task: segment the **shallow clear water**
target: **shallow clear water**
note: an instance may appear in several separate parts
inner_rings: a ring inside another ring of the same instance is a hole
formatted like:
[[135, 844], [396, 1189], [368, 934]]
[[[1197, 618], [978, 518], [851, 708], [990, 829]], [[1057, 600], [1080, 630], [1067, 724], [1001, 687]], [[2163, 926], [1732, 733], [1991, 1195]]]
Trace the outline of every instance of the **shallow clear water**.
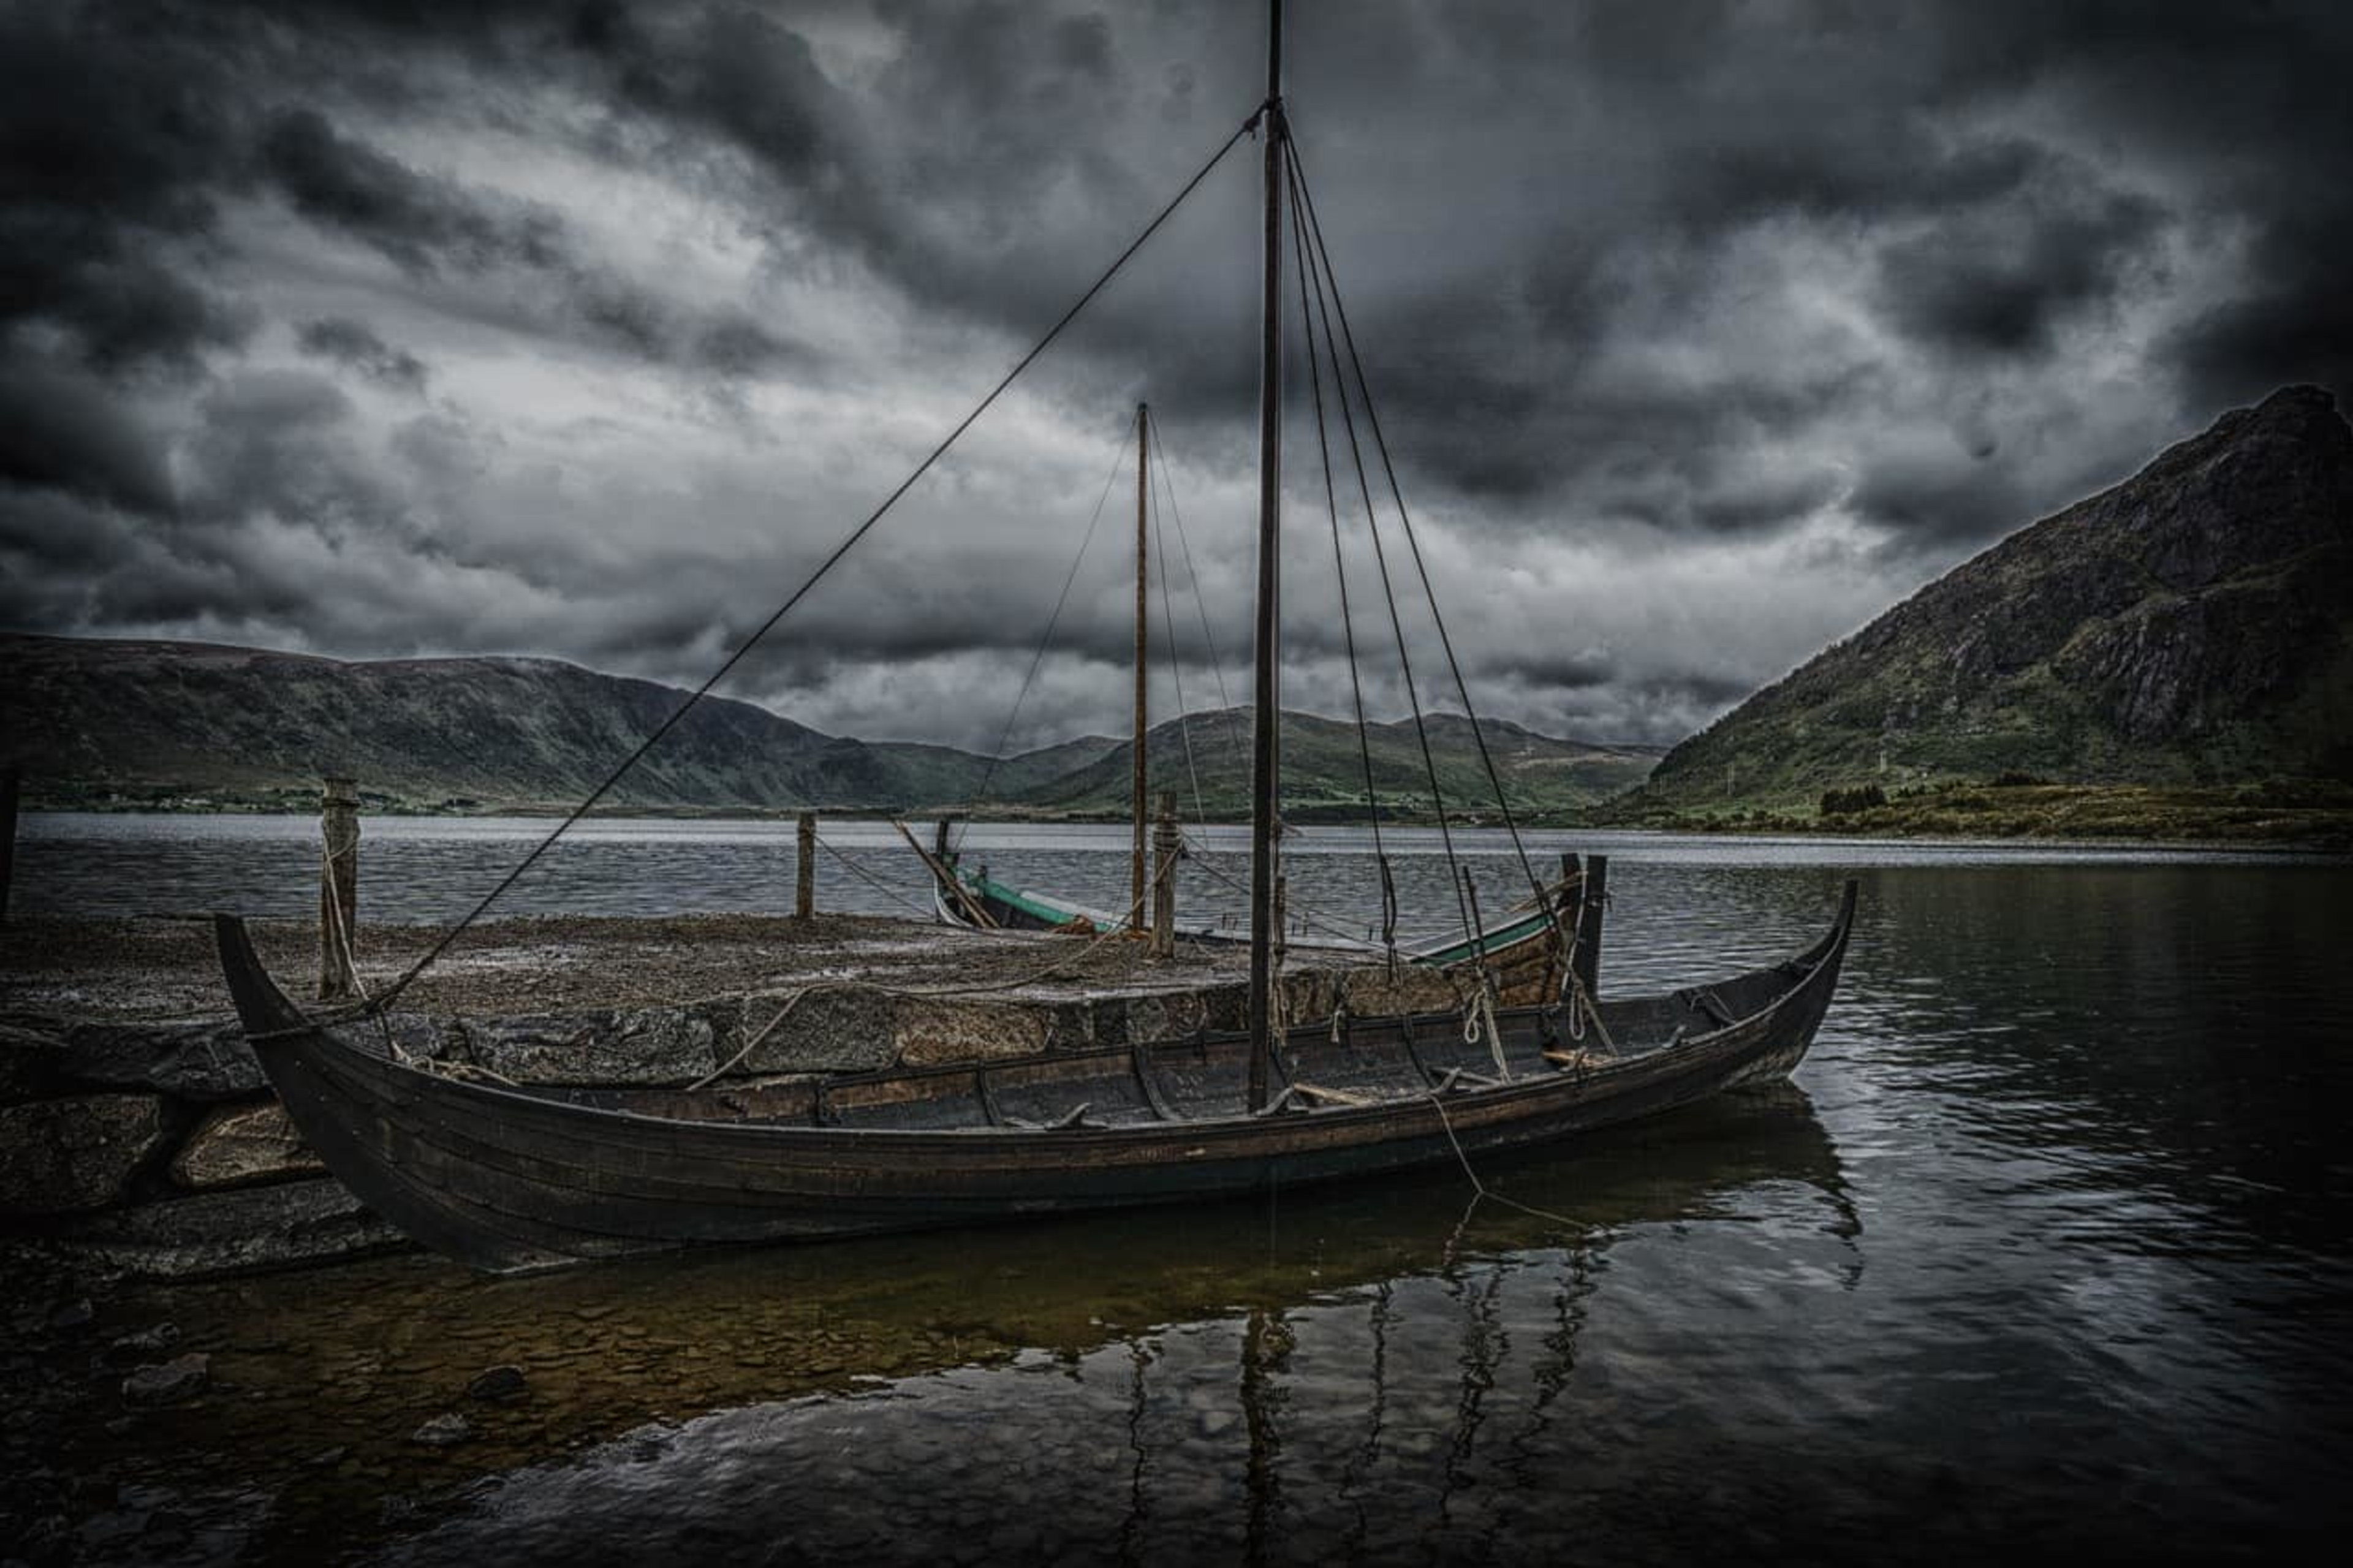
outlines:
[[[2123, 852], [1579, 837], [1611, 852], [1616, 889], [1605, 988], [1681, 983], [1798, 947], [1827, 921], [1841, 878], [1862, 879], [1861, 921], [1838, 998], [1793, 1090], [1738, 1098], [1481, 1171], [1499, 1200], [1476, 1204], [1461, 1169], [1205, 1208], [581, 1269], [533, 1280], [480, 1280], [426, 1258], [126, 1295], [104, 1304], [111, 1333], [168, 1319], [216, 1360], [200, 1405], [131, 1419], [107, 1398], [62, 1417], [55, 1442], [111, 1560], [733, 1561], [1609, 1561], [1799, 1556], [1830, 1562], [1947, 1560], [2029, 1548], [2130, 1559], [2334, 1554], [2353, 1453], [2353, 989], [2344, 954], [2353, 875], [2342, 862]], [[34, 822], [17, 886], [51, 908], [306, 907], [308, 825]], [[790, 826], [600, 824], [522, 908], [776, 909], [790, 890]], [[370, 822], [367, 896], [378, 916], [445, 914], [528, 825]], [[975, 828], [967, 846], [1009, 879], [1115, 902], [1125, 837], [1116, 829]], [[1294, 882], [1362, 926], [1362, 835], [1320, 829], [1291, 849]], [[524, 1365], [532, 1392], [512, 1407], [469, 1403], [466, 1380], [502, 1361]], [[469, 1411], [477, 1438], [446, 1450], [408, 1441], [420, 1421], [450, 1408]], [[878, 825], [827, 832], [909, 890]], [[1478, 835], [1482, 898], [1509, 901], [1509, 845]], [[881, 895], [828, 862], [828, 908], [887, 908]], [[1419, 902], [1447, 896], [1442, 858], [1410, 861]], [[108, 857], [139, 852], [138, 893]], [[554, 890], [595, 878], [605, 902]]]

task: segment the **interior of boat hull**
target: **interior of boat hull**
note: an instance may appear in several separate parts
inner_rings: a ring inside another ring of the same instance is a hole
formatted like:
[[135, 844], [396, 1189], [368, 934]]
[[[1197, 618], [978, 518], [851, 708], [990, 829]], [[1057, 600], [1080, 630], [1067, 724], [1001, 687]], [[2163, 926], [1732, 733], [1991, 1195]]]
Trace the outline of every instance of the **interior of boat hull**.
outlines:
[[[1247, 1111], [1247, 1035], [1232, 1031], [1205, 1031], [1162, 1041], [835, 1078], [784, 1077], [703, 1089], [584, 1089], [523, 1085], [523, 1092], [586, 1108], [692, 1121], [852, 1129], [972, 1130], [1139, 1126], [1240, 1117]], [[1501, 1041], [1468, 1038], [1461, 1014], [1433, 1014], [1370, 1020], [1325, 1020], [1287, 1031], [1275, 1059], [1274, 1090], [1290, 1092], [1284, 1110], [1306, 1111], [1416, 1100], [1441, 1083], [1471, 1088], [1600, 1070], [1719, 1030], [1764, 1010], [1806, 973], [1804, 958], [1666, 994], [1602, 1002], [1599, 1023], [1572, 1034], [1569, 1012], [1560, 1005], [1510, 1007], [1497, 1013]], [[352, 1028], [347, 1042], [365, 1047], [366, 1031]]]

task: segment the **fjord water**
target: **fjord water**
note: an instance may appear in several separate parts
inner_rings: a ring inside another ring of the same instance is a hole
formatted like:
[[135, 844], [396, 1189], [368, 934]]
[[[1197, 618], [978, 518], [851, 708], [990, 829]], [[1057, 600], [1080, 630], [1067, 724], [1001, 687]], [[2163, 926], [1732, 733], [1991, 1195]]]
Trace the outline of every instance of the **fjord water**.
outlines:
[[[2344, 948], [2353, 876], [2342, 861], [2125, 850], [1540, 835], [1532, 851], [1605, 847], [1614, 858], [1606, 989], [1676, 985], [1795, 950], [1822, 929], [1843, 877], [1862, 881], [1860, 923], [1837, 1000], [1792, 1089], [1738, 1097], [1534, 1156], [1482, 1163], [1482, 1202], [1459, 1168], [1221, 1205], [480, 1279], [424, 1257], [122, 1295], [105, 1308], [119, 1332], [167, 1319], [215, 1359], [205, 1401], [111, 1430], [111, 1405], [70, 1416], [58, 1453], [120, 1515], [109, 1557], [270, 1561], [1103, 1561], [1941, 1560], [2025, 1546], [2126, 1559], [2320, 1553], [2353, 1518], [2342, 1484], [2353, 1458], [2352, 991]], [[302, 825], [236, 819], [34, 819], [18, 864], [19, 908], [122, 911], [223, 905], [294, 915], [313, 897]], [[517, 907], [619, 912], [781, 908], [792, 887], [789, 825], [598, 824]], [[372, 919], [445, 918], [534, 825], [370, 821], [364, 901]], [[1115, 904], [1126, 841], [1121, 829], [978, 827], [965, 845], [1004, 879]], [[1290, 846], [1294, 897], [1362, 932], [1372, 879], [1361, 830], [1314, 829]], [[879, 888], [829, 859], [819, 870], [827, 907], [877, 910], [922, 887], [886, 826], [828, 828]], [[1430, 834], [1396, 836], [1415, 924], [1442, 930], [1451, 894]], [[1491, 916], [1508, 901], [1518, 869], [1499, 835], [1463, 834]], [[470, 1403], [466, 1381], [501, 1362], [522, 1366], [530, 1392], [512, 1405]], [[465, 1409], [477, 1436], [448, 1449], [408, 1440], [428, 1416]], [[1215, 907], [1235, 859], [1189, 866], [1188, 908]]]

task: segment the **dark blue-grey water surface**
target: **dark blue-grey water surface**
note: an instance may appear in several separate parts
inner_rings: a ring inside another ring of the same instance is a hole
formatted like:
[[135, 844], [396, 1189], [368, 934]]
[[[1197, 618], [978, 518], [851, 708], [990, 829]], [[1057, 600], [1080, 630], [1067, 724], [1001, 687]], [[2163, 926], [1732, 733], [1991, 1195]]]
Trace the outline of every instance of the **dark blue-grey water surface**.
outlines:
[[[142, 1294], [108, 1308], [125, 1327], [167, 1316], [216, 1361], [206, 1402], [109, 1436], [96, 1411], [69, 1451], [150, 1510], [177, 1510], [185, 1553], [246, 1561], [539, 1562], [1946, 1561], [2035, 1550], [2129, 1561], [2333, 1556], [2353, 1515], [2353, 967], [2345, 956], [2353, 875], [2342, 861], [2136, 851], [1683, 839], [1620, 834], [1574, 839], [1614, 857], [1608, 989], [1683, 983], [1799, 947], [1827, 922], [1841, 879], [1862, 880], [1861, 921], [1838, 999], [1791, 1090], [1741, 1097], [1481, 1171], [1497, 1198], [1475, 1204], [1461, 1169], [1202, 1208], [480, 1280], [426, 1258]], [[50, 819], [29, 824], [16, 891], [32, 909], [307, 908], [309, 825]], [[782, 908], [791, 889], [789, 826], [599, 824], [518, 907], [614, 911]], [[378, 919], [446, 917], [532, 825], [370, 822], [365, 900]], [[1124, 877], [1119, 830], [978, 827], [966, 845], [1007, 879], [1116, 903]], [[1370, 875], [1360, 832], [1314, 829], [1292, 847], [1294, 899], [1362, 931]], [[895, 894], [923, 887], [890, 829], [845, 825], [828, 833]], [[1443, 859], [1406, 834], [1408, 903], [1431, 930], [1451, 915]], [[521, 1405], [467, 1405], [466, 1379], [511, 1360], [532, 1378]], [[1482, 899], [1508, 903], [1517, 868], [1505, 841], [1471, 834]], [[463, 1406], [477, 1419], [474, 1442], [432, 1450], [406, 1439], [427, 1415]], [[828, 858], [819, 879], [829, 907], [888, 910], [886, 895]], [[1189, 907], [1211, 907], [1222, 866], [1195, 865]]]

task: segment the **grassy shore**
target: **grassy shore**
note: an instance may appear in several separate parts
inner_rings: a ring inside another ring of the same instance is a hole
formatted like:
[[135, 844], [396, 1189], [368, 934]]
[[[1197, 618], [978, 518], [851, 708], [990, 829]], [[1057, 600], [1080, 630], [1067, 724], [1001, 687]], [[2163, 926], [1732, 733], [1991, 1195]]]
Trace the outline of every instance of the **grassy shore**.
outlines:
[[1831, 810], [1779, 803], [1728, 803], [1721, 808], [1675, 808], [1652, 804], [1599, 815], [1610, 826], [1691, 832], [1799, 834], [1899, 837], [2052, 838], [2211, 844], [2353, 850], [2353, 785], [2324, 782], [2284, 781], [2229, 786], [1949, 782], [1902, 790], [1885, 798]]
[[[2353, 784], [2300, 780], [2206, 786], [1951, 781], [1901, 789], [1879, 801], [1824, 812], [1820, 804], [1751, 798], [1679, 807], [1643, 798], [1642, 792], [1584, 810], [1546, 807], [1516, 812], [1520, 826], [1538, 829], [1625, 828], [1681, 832], [1906, 837], [2048, 838], [2243, 845], [2353, 851]], [[256, 796], [158, 790], [28, 798], [27, 809], [185, 813], [316, 813], [316, 791], [290, 789]], [[421, 802], [364, 793], [364, 810], [374, 815], [562, 816], [572, 803], [457, 799]], [[800, 807], [653, 805], [625, 803], [598, 809], [596, 816], [689, 819], [789, 820]], [[982, 821], [1087, 824], [1126, 821], [1124, 814], [997, 805], [966, 815]], [[1362, 825], [1371, 819], [1364, 810], [1326, 802], [1289, 809], [1288, 819], [1303, 826]], [[942, 807], [818, 807], [834, 818], [932, 817]], [[1491, 803], [1450, 803], [1449, 820], [1457, 826], [1502, 826]], [[1435, 826], [1435, 815], [1384, 803], [1380, 819], [1398, 826]]]

